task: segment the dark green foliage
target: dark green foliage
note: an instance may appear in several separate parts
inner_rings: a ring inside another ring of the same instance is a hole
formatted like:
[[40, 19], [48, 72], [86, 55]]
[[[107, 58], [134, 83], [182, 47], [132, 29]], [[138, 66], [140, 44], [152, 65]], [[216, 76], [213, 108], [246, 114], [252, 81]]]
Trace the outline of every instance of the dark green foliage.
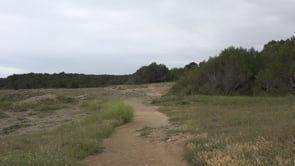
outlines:
[[144, 66], [137, 70], [137, 72], [131, 75], [94, 75], [76, 74], [66, 73], [62, 72], [57, 74], [48, 74], [34, 73], [13, 75], [6, 78], [0, 78], [0, 89], [27, 89], [50, 88], [80, 88], [99, 87], [129, 83], [132, 84], [137, 84], [152, 83], [165, 82], [174, 80], [178, 80], [183, 74], [184, 69], [181, 68], [173, 70], [174, 75], [172, 75], [170, 71], [165, 65], [153, 63], [147, 66]]
[[194, 62], [192, 62], [190, 63], [183, 68], [186, 70], [193, 70], [198, 68], [198, 64]]
[[182, 68], [174, 68], [170, 70], [170, 74], [172, 82], [173, 81], [177, 81], [183, 77], [186, 73], [194, 71], [198, 69], [198, 64], [194, 62], [192, 62], [190, 63], [184, 66], [186, 67]]
[[5, 79], [1, 78], [0, 79], [0, 87], [3, 87], [5, 84]]
[[193, 70], [189, 70], [181, 80], [177, 83], [173, 89], [175, 91], [184, 94], [200, 93], [203, 94], [222, 94], [226, 95], [243, 94], [249, 93], [249, 91], [254, 81], [254, 77], [257, 72], [258, 67], [256, 63], [258, 52], [253, 49], [246, 50], [248, 49], [229, 47], [221, 52], [219, 56], [211, 58], [206, 62], [199, 66], [195, 66]]
[[172, 81], [176, 81], [180, 79], [184, 74], [185, 70], [182, 68], [174, 68], [170, 70], [170, 74]]
[[166, 65], [153, 63], [147, 66], [144, 66], [137, 70], [136, 73], [134, 73], [129, 81], [129, 83], [135, 84], [154, 83], [170, 81], [171, 79], [170, 73], [169, 69], [165, 66]]
[[256, 86], [257, 93], [276, 94], [285, 94], [289, 93], [294, 94], [295, 92], [295, 37], [290, 38], [285, 41], [272, 41], [265, 45], [261, 55], [263, 59], [260, 72], [256, 75], [256, 82], [257, 88]]
[[0, 88], [5, 89], [25, 89], [48, 88], [77, 88], [94, 87], [98, 87], [112, 85], [121, 84], [125, 83], [129, 79], [130, 75], [113, 76], [115, 75], [95, 75], [73, 74], [67, 74], [63, 72], [58, 74], [38, 74], [32, 73], [26, 74], [14, 75], [10, 76], [5, 79], [0, 79]]
[[172, 92], [180, 94], [198, 94], [221, 95], [259, 95], [263, 94], [272, 95], [278, 95], [295, 94], [295, 36], [289, 39], [280, 41], [272, 41], [265, 45], [264, 49], [260, 53], [252, 48], [250, 49], [238, 48], [230, 47], [223, 50], [217, 57], [212, 57], [207, 61], [202, 61], [199, 65], [189, 64], [183, 69], [191, 69], [183, 73], [186, 75], [182, 77], [172, 89]]

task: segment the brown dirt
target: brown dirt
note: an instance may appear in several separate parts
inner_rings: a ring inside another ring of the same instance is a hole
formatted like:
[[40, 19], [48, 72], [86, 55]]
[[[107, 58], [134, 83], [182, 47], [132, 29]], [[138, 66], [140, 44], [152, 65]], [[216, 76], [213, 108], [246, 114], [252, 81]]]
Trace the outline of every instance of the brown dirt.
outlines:
[[[157, 111], [157, 107], [143, 104], [143, 100], [136, 98], [138, 99], [130, 99], [126, 100], [126, 103], [132, 106], [135, 114], [134, 119], [132, 122], [117, 128], [113, 135], [109, 138], [104, 141], [105, 152], [98, 155], [88, 157], [82, 162], [90, 166], [159, 166], [183, 166], [187, 165], [183, 158], [183, 151], [181, 145], [171, 141], [152, 141], [141, 136], [139, 131], [145, 127], [149, 127], [154, 129], [169, 128], [170, 124], [169, 125], [168, 119], [165, 115]], [[154, 91], [156, 94], [153, 96], [158, 96], [159, 91], [155, 90], [153, 87], [148, 89], [150, 95]], [[150, 92], [149, 89], [153, 89]]]

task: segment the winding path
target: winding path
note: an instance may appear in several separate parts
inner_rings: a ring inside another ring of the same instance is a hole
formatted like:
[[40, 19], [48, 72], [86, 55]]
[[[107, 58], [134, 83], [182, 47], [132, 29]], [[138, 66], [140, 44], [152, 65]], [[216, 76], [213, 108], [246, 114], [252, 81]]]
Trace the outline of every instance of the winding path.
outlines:
[[175, 144], [161, 141], [157, 142], [152, 142], [140, 136], [140, 133], [137, 131], [145, 127], [151, 127], [156, 128], [165, 126], [169, 125], [168, 118], [163, 114], [157, 111], [157, 107], [143, 104], [143, 101], [139, 99], [129, 99], [125, 101], [125, 102], [133, 107], [135, 116], [133, 121], [127, 124], [117, 128], [110, 138], [106, 139], [104, 142], [105, 152], [87, 158], [82, 162], [90, 166], [186, 166], [186, 163], [183, 158], [183, 154], [182, 147]]

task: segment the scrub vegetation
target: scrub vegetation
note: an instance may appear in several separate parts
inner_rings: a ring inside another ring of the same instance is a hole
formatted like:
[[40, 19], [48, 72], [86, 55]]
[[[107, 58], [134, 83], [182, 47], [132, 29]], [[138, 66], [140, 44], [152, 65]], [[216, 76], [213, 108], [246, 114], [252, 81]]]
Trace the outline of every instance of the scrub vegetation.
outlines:
[[195, 94], [216, 95], [234, 95], [275, 96], [279, 96], [291, 94], [295, 94], [295, 37], [292, 37], [286, 40], [276, 41], [272, 41], [266, 44], [260, 53], [252, 48], [250, 49], [231, 47], [225, 49], [217, 56], [209, 58], [209, 60], [199, 63], [195, 69], [187, 71], [177, 82], [172, 91], [176, 94], [185, 95]]
[[191, 165], [207, 165], [211, 166], [222, 165], [260, 165], [264, 166], [273, 165], [295, 165], [295, 110], [295, 100], [294, 96], [282, 97], [248, 97], [210, 96], [198, 95], [184, 96], [166, 95], [160, 99], [152, 102], [161, 106], [160, 111], [168, 115], [172, 123], [183, 125], [179, 133], [185, 133], [194, 135], [194, 137], [185, 144], [185, 157]]
[[[30, 116], [38, 115], [37, 119], [42, 119], [48, 123], [51, 121], [46, 121], [47, 117], [53, 117], [58, 119], [60, 112], [65, 111], [66, 117], [74, 117], [77, 113], [79, 116], [70, 120], [61, 121], [49, 127], [41, 124], [28, 123], [24, 118], [16, 120], [16, 124], [12, 124], [8, 127], [2, 129], [0, 135], [0, 165], [3, 166], [26, 166], [36, 165], [40, 166], [81, 165], [80, 161], [87, 156], [103, 151], [102, 140], [110, 135], [115, 127], [131, 121], [133, 116], [133, 111], [131, 107], [120, 101], [108, 91], [100, 89], [79, 89], [75, 90], [39, 90], [11, 91], [0, 91], [2, 103], [10, 103], [1, 105], [1, 110], [2, 114], [8, 116], [0, 119], [4, 121], [10, 118], [11, 113], [20, 113], [31, 112]], [[35, 126], [41, 129], [29, 128]], [[116, 99], [111, 101], [109, 99]]]

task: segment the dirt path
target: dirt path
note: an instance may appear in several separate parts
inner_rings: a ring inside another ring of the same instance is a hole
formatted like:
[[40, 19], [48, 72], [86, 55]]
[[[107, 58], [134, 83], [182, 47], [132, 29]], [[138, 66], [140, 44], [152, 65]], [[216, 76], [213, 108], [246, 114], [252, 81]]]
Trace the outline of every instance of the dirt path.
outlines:
[[123, 126], [117, 128], [115, 132], [109, 138], [104, 141], [105, 152], [98, 155], [87, 157], [83, 162], [90, 166], [184, 166], [187, 164], [183, 159], [183, 155], [182, 146], [162, 141], [153, 142], [140, 136], [139, 130], [145, 127], [159, 128], [165, 126], [169, 125], [168, 118], [163, 114], [155, 110], [158, 108], [153, 106], [148, 105], [144, 105], [140, 99], [129, 99], [125, 101], [134, 108], [135, 116], [133, 122], [127, 124]]

